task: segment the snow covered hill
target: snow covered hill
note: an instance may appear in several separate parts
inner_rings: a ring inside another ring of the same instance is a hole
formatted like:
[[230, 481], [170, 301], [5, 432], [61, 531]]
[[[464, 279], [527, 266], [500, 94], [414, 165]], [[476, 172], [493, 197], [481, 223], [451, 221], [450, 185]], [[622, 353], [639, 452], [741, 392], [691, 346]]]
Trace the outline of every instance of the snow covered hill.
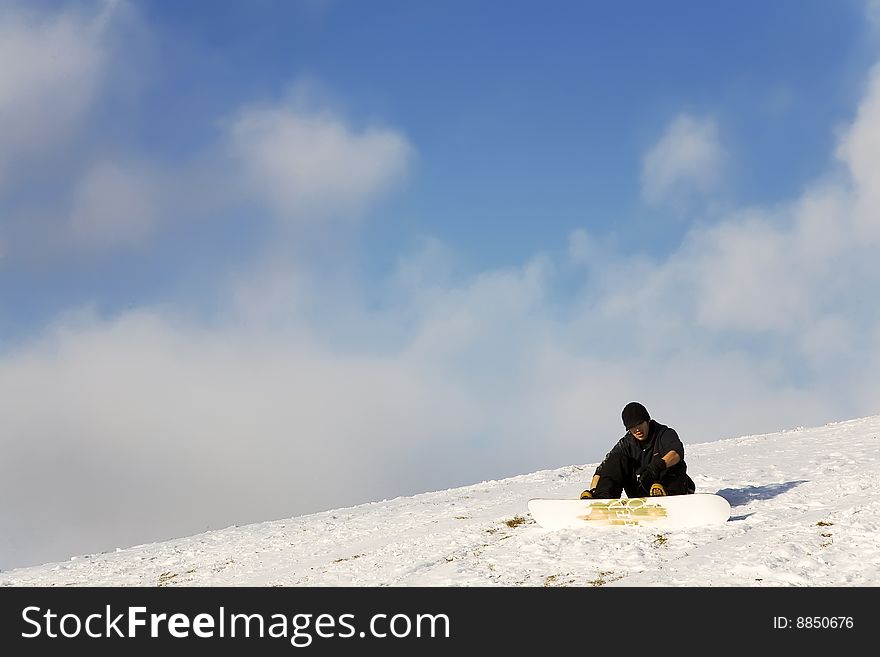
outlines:
[[724, 526], [661, 532], [643, 527], [608, 527], [550, 532], [539, 527], [529, 517], [526, 505], [530, 497], [576, 497], [589, 481], [596, 463], [559, 468], [470, 486], [217, 531], [0, 573], [1, 586], [553, 586], [880, 586], [880, 415], [807, 429], [685, 445], [689, 470], [700, 492], [718, 492], [732, 504], [732, 517]]

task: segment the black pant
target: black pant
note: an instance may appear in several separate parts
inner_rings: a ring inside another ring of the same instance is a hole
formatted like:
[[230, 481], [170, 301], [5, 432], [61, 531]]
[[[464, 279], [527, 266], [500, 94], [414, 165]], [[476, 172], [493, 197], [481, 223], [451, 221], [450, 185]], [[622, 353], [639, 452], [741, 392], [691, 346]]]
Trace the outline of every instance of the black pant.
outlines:
[[[648, 496], [651, 482], [640, 483], [636, 479], [635, 473], [640, 463], [622, 454], [608, 456], [602, 464], [599, 472], [600, 478], [593, 497], [599, 499], [618, 499], [625, 489], [628, 498]], [[687, 474], [685, 466], [678, 468], [678, 464], [662, 472], [659, 480], [668, 495], [690, 494], [695, 492], [695, 484]]]

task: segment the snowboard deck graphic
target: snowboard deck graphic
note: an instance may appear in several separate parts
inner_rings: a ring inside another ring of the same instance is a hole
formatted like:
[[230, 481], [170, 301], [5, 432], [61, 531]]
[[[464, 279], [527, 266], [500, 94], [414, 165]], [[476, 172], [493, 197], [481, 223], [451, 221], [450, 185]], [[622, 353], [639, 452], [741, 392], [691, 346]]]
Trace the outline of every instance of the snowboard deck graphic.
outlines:
[[672, 529], [722, 524], [729, 519], [731, 511], [730, 503], [720, 495], [700, 493], [687, 495], [655, 497], [608, 499], [557, 499], [535, 498], [528, 501], [528, 508], [535, 521], [541, 526], [548, 529], [578, 528], [596, 526], [625, 526], [629, 525], [646, 526], [661, 529]]

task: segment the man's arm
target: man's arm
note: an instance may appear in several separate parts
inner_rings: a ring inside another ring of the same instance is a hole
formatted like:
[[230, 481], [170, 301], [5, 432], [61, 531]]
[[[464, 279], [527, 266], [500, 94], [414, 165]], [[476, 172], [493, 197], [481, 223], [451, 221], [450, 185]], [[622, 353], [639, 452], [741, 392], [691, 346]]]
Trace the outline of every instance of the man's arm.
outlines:
[[665, 463], [667, 468], [671, 467], [680, 462], [681, 458], [679, 454], [676, 450], [669, 450], [662, 458]]
[[676, 450], [673, 449], [666, 452], [663, 456], [655, 455], [648, 464], [639, 468], [636, 472], [636, 477], [643, 486], [647, 487], [648, 484], [659, 481], [663, 472], [668, 468], [678, 463], [682, 459]]
[[663, 457], [668, 467], [675, 465], [682, 459], [684, 453], [684, 447], [678, 434], [674, 429], [670, 428], [660, 436], [660, 441], [657, 446], [660, 453]]
[[600, 474], [594, 474], [589, 489], [583, 491], [580, 496], [580, 499], [585, 499], [592, 498], [597, 485], [600, 479]]
[[[681, 458], [679, 454], [676, 450], [669, 450], [662, 458], [666, 468], [671, 467], [680, 462]], [[595, 489], [600, 479], [600, 474], [594, 474], [590, 486], [590, 491], [595, 490]], [[582, 498], [584, 495], [582, 492]]]

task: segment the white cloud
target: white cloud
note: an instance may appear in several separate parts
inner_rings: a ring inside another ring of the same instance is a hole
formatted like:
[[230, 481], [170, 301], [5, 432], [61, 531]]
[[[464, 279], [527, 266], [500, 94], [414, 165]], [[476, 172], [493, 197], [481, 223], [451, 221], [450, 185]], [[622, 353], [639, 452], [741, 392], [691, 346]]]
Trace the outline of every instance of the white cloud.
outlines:
[[158, 217], [155, 199], [159, 197], [158, 186], [153, 179], [153, 174], [145, 168], [106, 163], [95, 166], [86, 173], [75, 188], [73, 195], [69, 231], [73, 246], [99, 248], [104, 249], [139, 245], [149, 238], [155, 227]]
[[[62, 322], [45, 340], [2, 358], [0, 388], [12, 413], [2, 435], [2, 486], [18, 503], [0, 508], [5, 543], [11, 536], [30, 546], [28, 561], [65, 557], [64, 551], [95, 550], [267, 517], [275, 517], [438, 487], [451, 480], [465, 483], [480, 473], [457, 462], [471, 450], [466, 443], [481, 409], [466, 391], [413, 365], [406, 357], [344, 357], [322, 349], [319, 341], [276, 340], [271, 334], [201, 329], [164, 318], [151, 311], [138, 311], [108, 322], [80, 319], [70, 326]], [[52, 542], [31, 534], [51, 527]], [[84, 529], [95, 534], [88, 543], [78, 533]], [[4, 567], [9, 557], [9, 544], [3, 546]], [[436, 416], [436, 408], [448, 409], [448, 415]], [[427, 470], [423, 458], [434, 464]]]
[[717, 127], [713, 119], [693, 117], [682, 113], [669, 124], [660, 140], [642, 157], [642, 196], [648, 203], [657, 204], [683, 194], [710, 191], [718, 182], [725, 154], [719, 139]]
[[880, 207], [880, 64], [871, 71], [866, 94], [859, 106], [856, 118], [842, 138], [837, 151], [838, 158], [846, 164], [856, 185], [857, 195], [857, 207], [855, 212], [853, 229], [860, 240], [875, 244], [880, 241], [880, 216], [877, 211]]
[[[22, 190], [51, 185], [54, 194], [21, 195], [4, 208], [0, 247], [16, 261], [48, 261], [142, 246], [155, 238], [162, 226], [222, 212], [245, 201], [266, 205], [285, 226], [313, 226], [331, 219], [353, 221], [404, 178], [416, 152], [400, 132], [384, 126], [356, 129], [315, 99], [320, 95], [310, 83], [299, 82], [279, 105], [246, 106], [235, 112], [222, 137], [172, 165], [151, 160], [95, 139], [89, 120], [100, 96], [133, 72], [126, 67], [123, 47], [133, 40], [139, 48], [150, 42], [146, 30], [126, 3], [93, 4], [91, 13], [57, 13], [7, 9], [0, 24], [0, 60], [15, 63], [0, 69], [0, 202], [4, 185], [14, 180]], [[46, 166], [34, 157], [54, 158], [60, 165]], [[90, 152], [89, 141], [101, 142], [100, 152]]]
[[[128, 93], [136, 87], [134, 79], [144, 71], [126, 67], [135, 52], [143, 60], [146, 31], [134, 9], [124, 0], [106, 0], [52, 10], [39, 10], [26, 3], [13, 3], [0, 10], [0, 111], [0, 189], [2, 242], [11, 260], [46, 262], [82, 251], [108, 250], [142, 245], [152, 234], [159, 217], [159, 199], [168, 196], [169, 186], [160, 189], [157, 167], [133, 162], [137, 161], [109, 144], [101, 128], [97, 133], [93, 122], [99, 103], [114, 92], [114, 85], [121, 81]], [[4, 197], [4, 190], [19, 192]], [[92, 155], [99, 143], [100, 155]]]
[[727, 222], [694, 235], [692, 258], [689, 264], [696, 283], [696, 299], [698, 303], [698, 321], [715, 330], [732, 330], [750, 332], [786, 329], [803, 321], [808, 310], [807, 302], [812, 296], [812, 281], [793, 248], [790, 235], [759, 216], [745, 220]]
[[30, 204], [15, 206], [4, 215], [2, 242], [6, 244], [11, 264], [75, 261], [101, 253], [144, 247], [153, 239], [161, 223], [169, 218], [171, 208], [183, 215], [190, 206], [185, 195], [177, 191], [178, 179], [169, 179], [154, 166], [118, 156], [94, 161], [83, 161], [79, 170], [71, 173], [69, 183], [56, 193], [32, 200]]
[[0, 9], [0, 60], [4, 63], [0, 70], [0, 190], [22, 166], [22, 161], [56, 152], [61, 143], [75, 135], [93, 104], [107, 69], [108, 53], [103, 41], [108, 18], [107, 7], [100, 7], [92, 14], [73, 12], [42, 14], [21, 5]]
[[830, 314], [806, 323], [799, 336], [800, 340], [799, 349], [811, 362], [827, 370], [834, 367], [846, 354], [852, 353], [853, 347], [857, 342], [857, 332], [851, 321], [846, 317]]
[[269, 206], [282, 218], [294, 224], [318, 223], [330, 218], [357, 218], [368, 204], [388, 190], [404, 176], [414, 152], [404, 136], [392, 129], [373, 127], [356, 131], [331, 112], [308, 109], [295, 99], [278, 106], [253, 107], [242, 110], [231, 123], [229, 130], [232, 153], [240, 165], [246, 191]]
[[870, 24], [876, 29], [880, 29], [880, 0], [866, 0], [866, 13]]
[[[23, 564], [198, 532], [207, 528], [280, 517], [598, 459], [621, 432], [618, 410], [630, 398], [642, 399], [660, 420], [673, 424], [692, 442], [823, 419], [831, 410], [820, 390], [801, 391], [785, 382], [774, 362], [760, 363], [745, 352], [719, 351], [678, 339], [673, 351], [650, 353], [620, 345], [627, 325], [606, 319], [592, 306], [577, 310], [576, 317], [560, 317], [551, 297], [559, 269], [547, 256], [539, 256], [518, 268], [490, 271], [459, 281], [429, 275], [442, 250], [434, 245], [407, 259], [398, 278], [409, 283], [409, 295], [379, 310], [362, 303], [348, 310], [342, 329], [349, 336], [370, 335], [384, 323], [398, 331], [393, 345], [338, 340], [340, 316], [315, 318], [303, 310], [329, 292], [317, 278], [291, 276], [291, 270], [269, 268], [253, 278], [255, 288], [234, 287], [239, 303], [220, 325], [199, 325], [160, 309], [142, 309], [104, 320], [89, 314], [62, 318], [42, 337], [0, 357], [0, 398], [5, 399], [4, 430], [0, 436], [0, 491], [18, 491], [16, 506], [0, 508], [0, 525], [25, 548], [0, 545], [0, 558]], [[239, 302], [266, 300], [274, 314], [263, 322], [265, 306]], [[399, 317], [407, 317], [406, 331], [400, 335]], [[39, 534], [51, 526], [52, 542]]]
[[[857, 312], [859, 322], [876, 320], [862, 302], [848, 308], [848, 299], [872, 298], [880, 280], [880, 270], [873, 253], [880, 238], [880, 115], [880, 68], [870, 74], [866, 94], [851, 125], [843, 133], [836, 153], [847, 167], [850, 180], [820, 180], [807, 187], [798, 199], [774, 208], [760, 208], [735, 213], [713, 227], [691, 229], [681, 248], [661, 267], [665, 272], [678, 271], [682, 275], [671, 279], [679, 290], [688, 290], [696, 305], [696, 319], [707, 329], [757, 334], [765, 331], [793, 337], [824, 317]], [[815, 351], [815, 341], [804, 341], [811, 353]], [[645, 287], [656, 283], [644, 281]]]
[[587, 266], [596, 262], [600, 257], [600, 248], [595, 238], [581, 228], [575, 230], [569, 235], [568, 244], [568, 253], [569, 261], [574, 265]]

